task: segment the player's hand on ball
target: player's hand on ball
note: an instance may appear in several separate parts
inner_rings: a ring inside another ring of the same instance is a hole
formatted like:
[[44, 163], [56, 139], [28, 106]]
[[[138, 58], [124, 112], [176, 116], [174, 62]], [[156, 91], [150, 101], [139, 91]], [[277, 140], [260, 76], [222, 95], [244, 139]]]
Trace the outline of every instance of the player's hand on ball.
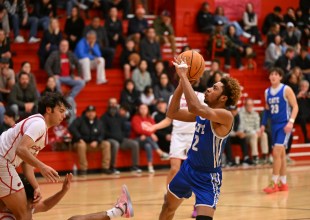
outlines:
[[182, 59], [178, 60], [175, 58], [173, 62], [172, 60], [172, 62], [175, 67], [176, 71], [179, 76], [179, 77], [186, 76], [187, 76], [188, 69], [189, 67]]

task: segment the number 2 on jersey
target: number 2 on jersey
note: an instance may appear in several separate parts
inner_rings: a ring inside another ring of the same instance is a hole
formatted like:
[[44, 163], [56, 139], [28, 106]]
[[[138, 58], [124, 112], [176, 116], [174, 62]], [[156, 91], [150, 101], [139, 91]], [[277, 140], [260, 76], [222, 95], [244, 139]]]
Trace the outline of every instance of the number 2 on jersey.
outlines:
[[271, 114], [277, 114], [279, 111], [279, 105], [277, 104], [273, 104], [269, 106], [271, 107], [271, 109], [270, 113], [271, 111]]
[[194, 137], [194, 141], [192, 145], [192, 150], [197, 151], [198, 151], [198, 148], [196, 146], [199, 142], [199, 135], [195, 135]]

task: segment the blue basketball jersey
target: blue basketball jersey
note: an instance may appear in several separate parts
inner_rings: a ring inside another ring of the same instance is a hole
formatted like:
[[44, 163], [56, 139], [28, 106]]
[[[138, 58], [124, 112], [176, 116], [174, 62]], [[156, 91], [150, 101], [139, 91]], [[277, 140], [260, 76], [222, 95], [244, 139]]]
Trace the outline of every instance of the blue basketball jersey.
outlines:
[[197, 116], [196, 119], [195, 131], [191, 147], [188, 152], [188, 156], [187, 160], [191, 167], [198, 170], [209, 172], [219, 172], [221, 169], [221, 157], [226, 141], [227, 136], [223, 137], [219, 137], [214, 134], [212, 126], [210, 121], [201, 117]]
[[282, 84], [281, 83], [279, 90], [274, 92], [276, 93], [274, 95], [271, 87], [266, 90], [266, 101], [269, 107], [270, 113], [271, 122], [274, 123], [279, 123], [288, 122], [291, 112], [291, 108], [288, 102], [285, 97], [285, 91], [286, 85]]

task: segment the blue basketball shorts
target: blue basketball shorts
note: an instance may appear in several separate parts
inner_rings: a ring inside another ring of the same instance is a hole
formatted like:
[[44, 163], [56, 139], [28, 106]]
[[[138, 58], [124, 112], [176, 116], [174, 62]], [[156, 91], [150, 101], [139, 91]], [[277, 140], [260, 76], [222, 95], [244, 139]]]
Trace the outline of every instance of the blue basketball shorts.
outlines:
[[276, 145], [282, 145], [286, 147], [288, 147], [287, 146], [291, 133], [287, 134], [284, 131], [284, 127], [286, 126], [287, 122], [282, 123], [272, 124], [271, 128], [272, 140], [272, 146], [274, 147]]
[[192, 193], [196, 194], [196, 199], [195, 206], [207, 206], [215, 209], [219, 198], [222, 179], [222, 172], [210, 173], [205, 172], [196, 170], [191, 167], [185, 160], [181, 167], [180, 171], [176, 175], [170, 183], [168, 189], [176, 198], [181, 199], [185, 198], [187, 199], [191, 197]]

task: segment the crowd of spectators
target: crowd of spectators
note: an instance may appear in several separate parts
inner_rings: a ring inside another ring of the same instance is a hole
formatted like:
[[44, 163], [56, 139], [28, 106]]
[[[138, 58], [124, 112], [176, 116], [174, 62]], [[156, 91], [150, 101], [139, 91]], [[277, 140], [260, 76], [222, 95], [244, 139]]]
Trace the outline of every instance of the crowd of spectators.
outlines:
[[[120, 172], [116, 169], [116, 156], [119, 149], [132, 151], [132, 171], [141, 172], [139, 165], [139, 148], [146, 149], [149, 173], [153, 173], [153, 149], [163, 160], [168, 158], [169, 145], [171, 128], [151, 133], [145, 129], [145, 124], [152, 124], [163, 119], [169, 98], [174, 92], [176, 79], [169, 74], [169, 66], [162, 59], [161, 45], [170, 45], [172, 55], [176, 55], [176, 45], [173, 26], [170, 12], [164, 9], [155, 19], [152, 26], [145, 17], [146, 9], [141, 6], [135, 8], [133, 17], [127, 18], [130, 8], [130, 0], [70, 0], [66, 1], [45, 0], [31, 1], [28, 6], [25, 0], [2, 0], [0, 4], [0, 95], [0, 114], [1, 132], [13, 125], [10, 119], [19, 120], [37, 111], [37, 105], [40, 95], [55, 92], [64, 94], [73, 107], [68, 122], [74, 144], [78, 150], [81, 174], [86, 174], [87, 168], [86, 151], [98, 149], [103, 152], [102, 172], [108, 174]], [[225, 76], [224, 71], [231, 68], [231, 58], [235, 58], [235, 68], [240, 70], [244, 69], [243, 57], [255, 57], [255, 44], [266, 49], [264, 65], [266, 69], [276, 66], [285, 71], [284, 83], [289, 84], [295, 92], [301, 109], [296, 121], [301, 124], [305, 142], [310, 142], [306, 124], [309, 119], [309, 102], [310, 60], [308, 51], [309, 37], [309, 14], [301, 9], [288, 8], [286, 13], [282, 15], [282, 9], [278, 7], [264, 19], [262, 30], [258, 26], [258, 16], [252, 3], [247, 3], [240, 21], [232, 21], [225, 15], [224, 8], [219, 6], [212, 12], [209, 5], [206, 1], [197, 13], [197, 27], [199, 31], [210, 35], [208, 46], [212, 62], [211, 67], [193, 86], [198, 91], [202, 92]], [[268, 145], [267, 134], [258, 134], [259, 114], [253, 111], [253, 100], [248, 99], [239, 113], [235, 112], [235, 127], [228, 143], [240, 143], [243, 155], [242, 161], [247, 164], [259, 164], [258, 146], [260, 146], [262, 155], [261, 161], [266, 162], [268, 157]], [[89, 105], [80, 117], [76, 117], [76, 98], [92, 78], [91, 70], [96, 70], [96, 83], [104, 87], [110, 78], [106, 74], [107, 68], [122, 68], [124, 73], [124, 87], [120, 95], [119, 104], [117, 95], [109, 100], [107, 112], [97, 117], [95, 106]], [[17, 74], [13, 71], [14, 59], [10, 46], [11, 42], [18, 44], [26, 42], [25, 37], [29, 44], [39, 43], [38, 57], [42, 70], [48, 74], [45, 91], [37, 91], [35, 76], [31, 71], [31, 63], [25, 60]], [[60, 5], [66, 9], [66, 18], [63, 31], [60, 26], [56, 7]], [[90, 9], [99, 10], [101, 16], [87, 17]], [[119, 63], [113, 61], [118, 47], [122, 50]], [[226, 154], [228, 163], [234, 163], [228, 146]], [[29, 28], [29, 36], [22, 36], [20, 28]], [[124, 34], [123, 19], [128, 20], [128, 28]], [[217, 56], [224, 56], [223, 68]], [[38, 38], [38, 31], [42, 31], [42, 38]], [[63, 84], [70, 89], [63, 91]], [[12, 35], [14, 40], [10, 41]]]

